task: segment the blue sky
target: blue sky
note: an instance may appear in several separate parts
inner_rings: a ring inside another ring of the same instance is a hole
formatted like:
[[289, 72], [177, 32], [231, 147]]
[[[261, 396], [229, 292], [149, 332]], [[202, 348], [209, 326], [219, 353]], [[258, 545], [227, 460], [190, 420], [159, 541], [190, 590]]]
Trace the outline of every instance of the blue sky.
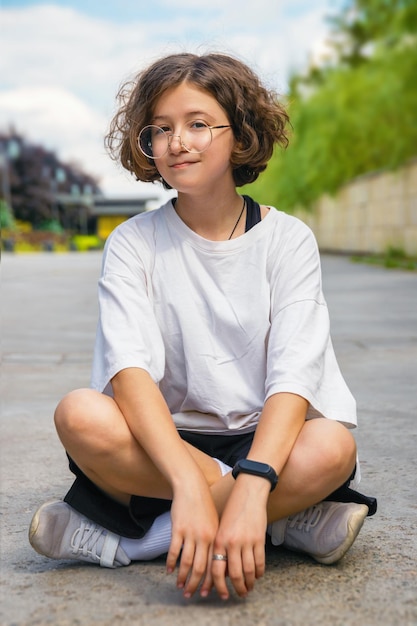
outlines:
[[[142, 19], [149, 20], [161, 17], [162, 12], [164, 19], [171, 18], [176, 14], [175, 3], [149, 2], [145, 2], [126, 0], [109, 1], [103, 0], [62, 0], [53, 2], [54, 6], [69, 7], [93, 17], [99, 17], [103, 19], [110, 20], [115, 23], [121, 23], [141, 17]], [[35, 6], [41, 3], [37, 0], [2, 0], [1, 5], [5, 8], [19, 8]], [[194, 7], [188, 9], [193, 13], [199, 14], [198, 3], [196, 2]]]
[[[216, 12], [219, 8], [219, 4], [215, 2], [207, 4], [198, 1], [185, 3], [172, 0], [157, 0], [152, 2], [141, 0], [59, 0], [51, 3], [57, 6], [68, 7], [93, 17], [98, 17], [117, 23], [124, 23], [135, 19], [152, 20], [166, 20], [175, 17], [179, 10], [186, 9], [189, 14], [194, 16], [198, 19], [205, 15]], [[270, 0], [270, 8], [282, 5], [282, 9], [287, 16], [295, 18], [299, 17], [311, 8], [311, 0], [294, 0], [290, 2], [283, 2], [279, 0]], [[20, 8], [31, 7], [41, 4], [38, 0], [1, 0], [0, 6], [4, 8]], [[342, 0], [324, 1], [315, 1], [316, 6], [326, 6], [329, 12], [343, 5]], [[239, 2], [228, 1], [239, 11]], [[256, 11], [256, 2], [253, 7]], [[51, 4], [49, 1], [43, 4]]]
[[214, 50], [228, 52], [250, 64], [261, 76], [265, 82], [281, 92], [285, 92], [290, 73], [307, 67], [313, 61], [318, 62], [326, 50], [325, 42], [329, 28], [325, 17], [341, 8], [344, 0], [202, 0], [50, 0], [44, 3], [34, 0], [1, 0], [0, 19], [2, 26], [2, 52], [0, 56], [0, 130], [12, 124], [31, 141], [39, 142], [56, 151], [63, 160], [77, 161], [85, 170], [100, 177], [104, 193], [130, 195], [142, 192], [144, 188], [133, 181], [115, 167], [103, 150], [103, 137], [115, 105], [115, 95], [121, 83], [157, 57], [177, 51], [205, 52]]

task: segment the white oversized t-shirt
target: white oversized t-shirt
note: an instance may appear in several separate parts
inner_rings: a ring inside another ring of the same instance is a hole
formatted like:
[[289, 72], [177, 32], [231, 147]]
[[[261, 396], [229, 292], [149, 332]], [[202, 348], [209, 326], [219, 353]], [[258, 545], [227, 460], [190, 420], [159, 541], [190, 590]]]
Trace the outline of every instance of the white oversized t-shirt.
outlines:
[[254, 431], [266, 399], [274, 393], [289, 392], [305, 397], [310, 404], [308, 417], [324, 416], [344, 423], [349, 427], [356, 426], [356, 409], [355, 402], [340, 372], [330, 339], [328, 310], [322, 293], [320, 261], [315, 239], [309, 228], [298, 219], [271, 208], [264, 219], [243, 235], [229, 241], [212, 241], [204, 239], [186, 226], [169, 201], [159, 209], [136, 216], [119, 226], [107, 240], [99, 289], [100, 312], [93, 366], [92, 387], [111, 394], [111, 379], [124, 368], [136, 367], [145, 369], [159, 386], [171, 412], [177, 428], [204, 433], [231, 434]]

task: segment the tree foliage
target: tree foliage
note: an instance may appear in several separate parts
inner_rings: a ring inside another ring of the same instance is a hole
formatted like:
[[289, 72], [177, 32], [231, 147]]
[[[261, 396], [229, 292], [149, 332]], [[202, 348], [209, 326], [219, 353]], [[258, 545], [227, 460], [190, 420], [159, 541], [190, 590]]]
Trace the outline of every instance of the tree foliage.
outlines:
[[[27, 141], [12, 129], [9, 133], [0, 134], [0, 144], [1, 166], [0, 170], [1, 182], [0, 198], [15, 219], [31, 223], [35, 228], [60, 229], [76, 229], [79, 225], [79, 214], [80, 205], [77, 201], [87, 189], [90, 194], [99, 192], [97, 181], [74, 164], [62, 163], [53, 152], [39, 145], [35, 145]], [[73, 196], [74, 201], [63, 206], [60, 199], [65, 196]]]
[[324, 193], [333, 193], [342, 185], [357, 176], [374, 170], [395, 168], [417, 154], [417, 91], [415, 87], [417, 60], [417, 4], [408, 0], [356, 0], [348, 3], [344, 12], [333, 20], [333, 61], [319, 68], [312, 68], [306, 76], [293, 76], [289, 97], [289, 108], [293, 129], [293, 136], [290, 146], [285, 153], [277, 152], [266, 171], [251, 188], [251, 193], [263, 202], [268, 202], [285, 210], [290, 210], [297, 205], [308, 206]]
[[10, 208], [4, 199], [0, 199], [0, 229], [7, 229], [14, 230], [15, 226], [14, 218], [11, 212]]
[[415, 0], [357, 0], [347, 2], [341, 15], [328, 19], [333, 27], [333, 45], [337, 49], [340, 62], [347, 62], [351, 67], [368, 60], [367, 47], [370, 43], [375, 48], [389, 49], [403, 43], [405, 38], [409, 36], [414, 37], [417, 31], [417, 5]]

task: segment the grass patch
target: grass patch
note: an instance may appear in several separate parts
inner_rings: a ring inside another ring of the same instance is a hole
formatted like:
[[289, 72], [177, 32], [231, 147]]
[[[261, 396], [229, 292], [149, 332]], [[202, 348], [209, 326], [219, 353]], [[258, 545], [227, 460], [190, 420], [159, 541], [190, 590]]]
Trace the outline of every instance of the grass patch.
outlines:
[[400, 248], [393, 247], [389, 247], [384, 254], [362, 255], [355, 255], [350, 258], [353, 262], [379, 266], [391, 269], [399, 269], [411, 271], [417, 271], [417, 257], [409, 256]]
[[71, 239], [71, 245], [72, 249], [77, 251], [82, 252], [93, 250], [99, 250], [103, 249], [104, 245], [104, 241], [96, 235], [74, 235]]

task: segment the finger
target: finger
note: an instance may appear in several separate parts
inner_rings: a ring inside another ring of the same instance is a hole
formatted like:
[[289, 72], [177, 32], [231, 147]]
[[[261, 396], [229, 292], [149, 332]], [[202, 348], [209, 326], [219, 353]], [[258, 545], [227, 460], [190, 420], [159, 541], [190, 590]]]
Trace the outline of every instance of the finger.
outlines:
[[[229, 591], [226, 583], [227, 561], [218, 561], [214, 560], [216, 561], [212, 561], [211, 568], [211, 574], [213, 583], [216, 590], [218, 594], [221, 599], [226, 600], [229, 598]], [[226, 552], [218, 552], [223, 554]]]
[[245, 582], [242, 559], [242, 555], [240, 551], [229, 551], [228, 556], [228, 574], [232, 584], [235, 590], [239, 597], [246, 597], [248, 593], [248, 589]]
[[184, 543], [180, 560], [179, 569], [177, 579], [177, 588], [184, 588], [185, 584], [193, 566], [195, 550], [195, 546], [194, 542], [187, 541], [189, 542]]
[[184, 596], [187, 598], [191, 597], [197, 589], [206, 572], [207, 568], [208, 558], [208, 552], [207, 546], [196, 549], [193, 560], [191, 573], [189, 576], [184, 589]]
[[258, 579], [264, 575], [265, 571], [265, 545], [261, 544], [255, 546], [254, 550], [255, 568], [255, 578]]
[[200, 594], [203, 597], [207, 597], [211, 591], [213, 587], [213, 579], [212, 575], [211, 568], [212, 553], [209, 553], [208, 561], [206, 571], [205, 577], [201, 587]]
[[255, 559], [253, 550], [250, 546], [242, 551], [242, 563], [244, 580], [246, 588], [248, 592], [252, 591], [255, 581]]
[[169, 574], [173, 572], [176, 566], [180, 552], [181, 552], [183, 540], [181, 536], [173, 533], [166, 561], [166, 569]]

